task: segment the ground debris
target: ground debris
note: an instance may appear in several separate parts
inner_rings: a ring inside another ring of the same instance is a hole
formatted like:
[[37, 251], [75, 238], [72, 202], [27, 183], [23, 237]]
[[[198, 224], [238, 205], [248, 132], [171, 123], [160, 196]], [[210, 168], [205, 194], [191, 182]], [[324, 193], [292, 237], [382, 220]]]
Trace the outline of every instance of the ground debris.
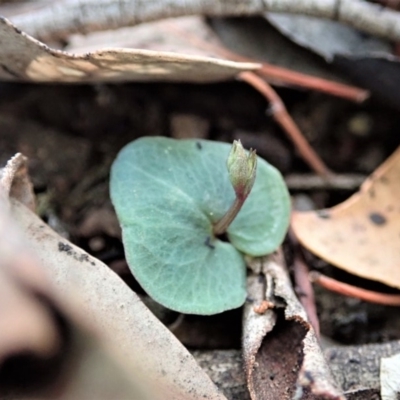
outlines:
[[[244, 362], [248, 387], [252, 400], [299, 399], [344, 399], [339, 388], [335, 384], [323, 355], [314, 331], [309, 322], [305, 311], [296, 297], [281, 255], [279, 253], [268, 257], [250, 260], [249, 265], [253, 272], [249, 277], [248, 284], [248, 291], [254, 302], [245, 304], [243, 343]], [[253, 306], [264, 300], [273, 304], [275, 308], [269, 308], [262, 314], [257, 313]]]

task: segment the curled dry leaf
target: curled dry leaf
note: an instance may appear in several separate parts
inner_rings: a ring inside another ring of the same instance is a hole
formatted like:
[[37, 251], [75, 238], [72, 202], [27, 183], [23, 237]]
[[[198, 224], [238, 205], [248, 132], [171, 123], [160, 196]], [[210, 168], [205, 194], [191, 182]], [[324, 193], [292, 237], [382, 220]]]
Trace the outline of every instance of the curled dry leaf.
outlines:
[[[0, 326], [0, 393], [2, 399], [39, 398], [85, 399], [129, 398], [133, 397], [142, 400], [152, 399], [138, 382], [138, 374], [130, 372], [137, 366], [119, 358], [91, 332], [86, 323], [69, 310], [65, 313], [46, 274], [22, 233], [11, 216], [8, 195], [13, 193], [13, 187], [26, 185], [27, 189], [31, 188], [28, 176], [24, 172], [26, 159], [20, 154], [16, 154], [2, 171], [0, 182]], [[26, 198], [22, 189], [22, 199]], [[22, 204], [18, 203], [30, 213]]]
[[[145, 379], [137, 372], [136, 365], [120, 358], [98, 338], [82, 320], [69, 312], [65, 313], [52, 292], [52, 287], [40, 266], [26, 248], [18, 249], [14, 248], [8, 263], [0, 269], [0, 328], [1, 332], [0, 345], [0, 399], [13, 399], [32, 398], [61, 398], [67, 400], [89, 400], [95, 398], [101, 400], [113, 398], [134, 398], [138, 400], [162, 399], [158, 395], [145, 389]], [[7, 224], [7, 232], [0, 232], [1, 244], [7, 243], [6, 237], [10, 237], [10, 224]], [[32, 283], [32, 277], [27, 273], [28, 269], [36, 274], [37, 281]], [[23, 236], [18, 236], [19, 243], [23, 243]], [[4, 254], [1, 248], [2, 262]]]
[[[101, 47], [114, 47], [137, 48], [161, 51], [170, 51], [180, 53], [214, 57], [243, 62], [259, 62], [259, 60], [269, 61], [273, 64], [263, 64], [259, 72], [270, 82], [285, 86], [289, 84], [325, 92], [358, 101], [363, 101], [368, 95], [364, 90], [292, 72], [293, 69], [330, 79], [338, 77], [321, 62], [316, 62], [312, 56], [305, 57], [306, 53], [296, 45], [288, 46], [287, 40], [268, 24], [260, 24], [251, 19], [218, 19], [212, 20], [212, 29], [203, 17], [197, 16], [191, 16], [165, 19], [110, 31], [73, 35], [69, 40], [69, 45], [65, 50], [81, 53], [96, 50]], [[287, 66], [290, 70], [283, 69], [273, 65]], [[286, 52], [281, 51], [283, 45]]]
[[[21, 353], [26, 352], [42, 357], [51, 357], [59, 350], [61, 339], [50, 311], [38, 297], [38, 288], [41, 282], [46, 282], [43, 272], [34, 263], [30, 262], [29, 254], [25, 249], [18, 231], [12, 224], [8, 215], [8, 206], [5, 195], [0, 202], [0, 257], [1, 261], [0, 280], [0, 364], [10, 356]], [[0, 182], [0, 190], [4, 196], [6, 190]]]
[[[248, 288], [250, 297], [245, 305], [243, 347], [247, 382], [252, 399], [257, 400], [307, 398], [302, 396], [317, 396], [324, 399], [344, 399], [333, 380], [313, 330], [307, 319], [306, 313], [296, 297], [286, 270], [280, 257], [273, 255], [265, 258], [250, 260], [250, 266], [253, 272], [249, 279], [249, 284]], [[264, 301], [268, 305], [264, 313], [260, 314], [258, 305]]]
[[400, 288], [400, 254], [398, 250], [398, 241], [400, 229], [399, 209], [398, 200], [400, 193], [399, 179], [400, 173], [400, 148], [384, 162], [363, 184], [358, 192], [344, 202], [332, 208], [318, 211], [300, 212], [294, 210], [292, 218], [292, 227], [301, 244], [315, 254], [328, 262], [353, 274], [369, 279], [378, 281], [393, 287]]
[[206, 56], [211, 56], [215, 57], [219, 55], [214, 46], [218, 46], [220, 43], [217, 36], [202, 17], [198, 16], [186, 16], [188, 17], [171, 18], [148, 22], [135, 26], [100, 32], [93, 32], [85, 35], [77, 34], [70, 37], [66, 50], [71, 52], [80, 54], [97, 50], [101, 47], [124, 48], [137, 48], [149, 50], [173, 52], [186, 54]]
[[259, 65], [251, 63], [240, 63], [202, 56], [180, 55], [175, 53], [146, 50], [120, 49], [112, 49], [77, 55], [52, 49], [22, 32], [14, 26], [6, 18], [0, 18], [0, 38], [2, 45], [0, 51], [0, 79], [41, 82], [67, 82], [71, 83], [90, 82], [139, 81], [174, 81], [209, 82], [234, 78], [240, 71], [257, 69]]
[[[62, 354], [55, 354], [60, 370], [55, 368], [46, 394], [51, 398], [55, 392], [62, 393], [64, 399], [87, 399], [134, 398], [140, 400], [168, 398], [173, 399], [204, 399], [221, 400], [225, 399], [187, 351], [178, 341], [153, 315], [119, 277], [105, 265], [54, 232], [32, 212], [16, 199], [7, 199], [7, 193], [13, 185], [13, 179], [18, 176], [18, 162], [24, 162], [24, 156], [18, 155], [11, 160], [3, 171], [0, 187], [0, 253], [2, 261], [0, 268], [1, 304], [8, 307], [0, 307], [1, 334], [0, 341], [0, 357], [4, 358], [10, 353], [27, 350], [49, 356], [61, 348]], [[0, 372], [0, 385], [10, 381], [2, 368]], [[17, 388], [7, 385], [12, 399]], [[60, 387], [61, 380], [65, 385]]]
[[223, 400], [224, 396], [220, 394], [209, 378], [201, 369], [183, 346], [151, 313], [143, 304], [134, 292], [114, 273], [105, 265], [54, 232], [35, 215], [18, 202], [12, 200], [12, 213], [19, 226], [26, 232], [30, 244], [39, 258], [41, 263], [52, 279], [66, 307], [79, 305], [82, 318], [91, 323], [99, 330], [101, 337], [117, 345], [125, 358], [136, 364], [136, 372], [145, 374], [162, 391], [164, 398], [177, 399], [204, 399]]

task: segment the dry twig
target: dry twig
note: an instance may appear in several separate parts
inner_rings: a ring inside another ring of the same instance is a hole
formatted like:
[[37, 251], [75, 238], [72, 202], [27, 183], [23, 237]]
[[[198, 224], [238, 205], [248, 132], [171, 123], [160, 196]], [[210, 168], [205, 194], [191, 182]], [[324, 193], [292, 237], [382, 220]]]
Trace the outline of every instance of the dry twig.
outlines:
[[296, 146], [299, 152], [303, 158], [315, 172], [326, 178], [332, 175], [332, 173], [309, 144], [302, 134], [300, 130], [288, 112], [284, 104], [279, 96], [271, 86], [261, 78], [254, 73], [250, 72], [244, 72], [239, 74], [239, 78], [252, 86], [262, 94], [263, 94], [270, 103], [270, 108], [274, 119], [284, 130]]
[[[325, 93], [357, 102], [363, 102], [369, 97], [369, 93], [367, 90], [317, 77], [304, 74], [281, 67], [276, 66], [266, 63], [262, 63], [262, 67], [256, 72], [260, 75], [269, 80], [274, 79], [284, 83]], [[242, 58], [247, 60], [250, 61], [250, 59]], [[254, 60], [253, 62], [258, 62]]]
[[298, 297], [306, 312], [310, 322], [314, 329], [317, 338], [319, 338], [320, 332], [319, 320], [318, 318], [313, 288], [308, 276], [309, 276], [309, 270], [306, 264], [298, 242], [296, 237], [290, 229], [289, 231], [289, 239], [292, 244], [294, 253], [293, 266], [294, 274], [294, 278], [296, 286], [296, 292]]
[[168, 25], [169, 30], [174, 34], [179, 36], [183, 36], [195, 47], [206, 50], [233, 61], [256, 63], [261, 64], [261, 68], [255, 72], [264, 78], [270, 83], [289, 85], [319, 91], [331, 95], [344, 98], [356, 102], [364, 102], [369, 96], [369, 92], [364, 89], [309, 75], [294, 71], [278, 66], [273, 65], [259, 60], [244, 56], [228, 49], [215, 36], [215, 41], [207, 41], [179, 27], [171, 21]]
[[291, 174], [286, 176], [285, 177], [285, 181], [289, 189], [294, 190], [327, 190], [325, 189], [334, 190], [357, 190], [367, 177], [361, 174], [336, 174], [329, 177], [329, 179], [325, 179], [320, 176], [313, 174]]
[[318, 284], [323, 287], [327, 289], [343, 295], [356, 298], [368, 302], [391, 306], [400, 306], [400, 295], [389, 294], [371, 291], [342, 282], [336, 280], [332, 278], [315, 271], [311, 271], [309, 275], [311, 281]]

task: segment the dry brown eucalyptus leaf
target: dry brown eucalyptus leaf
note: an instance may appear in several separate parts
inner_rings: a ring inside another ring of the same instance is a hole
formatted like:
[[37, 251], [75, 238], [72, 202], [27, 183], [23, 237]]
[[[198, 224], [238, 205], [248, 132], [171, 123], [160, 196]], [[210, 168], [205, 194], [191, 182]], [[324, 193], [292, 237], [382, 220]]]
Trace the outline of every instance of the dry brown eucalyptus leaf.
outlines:
[[[0, 180], [0, 189], [2, 196], [0, 203], [0, 333], [0, 366], [6, 358], [24, 352], [28, 352], [41, 357], [51, 357], [58, 351], [61, 344], [61, 339], [50, 309], [44, 305], [38, 296], [38, 289], [42, 283], [47, 282], [43, 273], [31, 260], [30, 253], [26, 249], [22, 239], [9, 217], [6, 189], [3, 185], [5, 180]], [[9, 162], [8, 167], [13, 163]]]
[[[16, 199], [8, 197], [23, 175], [25, 185], [29, 180], [25, 168], [26, 158], [18, 153], [7, 164], [0, 176], [0, 317], [0, 360], [5, 362], [0, 371], [0, 392], [4, 399], [15, 399], [25, 395], [65, 399], [94, 399], [128, 398], [143, 400], [167, 398], [174, 399], [225, 399], [187, 351], [178, 341], [153, 315], [119, 277], [106, 266], [51, 230], [43, 221]], [[42, 383], [40, 375], [47, 377]], [[11, 359], [22, 354], [23, 358]]]
[[[25, 158], [20, 153], [11, 159], [3, 170], [0, 180], [0, 361], [0, 399], [40, 398], [73, 400], [78, 399], [85, 400], [93, 399], [106, 400], [112, 398], [134, 398], [140, 400], [147, 400], [161, 398], [142, 390], [145, 383], [142, 376], [139, 383], [135, 364], [123, 359], [104, 342], [100, 342], [85, 322], [69, 309], [67, 313], [62, 308], [53, 287], [21, 230], [17, 226], [10, 214], [9, 194], [13, 192], [13, 187], [21, 185], [20, 178], [27, 183], [29, 179], [25, 171]], [[28, 213], [32, 212], [18, 202]]]
[[94, 82], [139, 81], [169, 81], [208, 82], [231, 79], [243, 70], [252, 70], [258, 68], [258, 64], [246, 63], [240, 63], [202, 56], [180, 55], [175, 53], [146, 50], [120, 49], [108, 49], [82, 55], [76, 55], [52, 49], [22, 32], [11, 24], [6, 18], [0, 18], [0, 38], [2, 45], [0, 49], [0, 79], [41, 82], [67, 82], [71, 83]]
[[[114, 350], [98, 339], [82, 320], [62, 311], [50, 292], [42, 280], [42, 289], [31, 287], [24, 274], [10, 272], [7, 268], [0, 268], [0, 295], [1, 299], [0, 316], [0, 399], [43, 398], [73, 400], [78, 399], [82, 400], [119, 398], [141, 400], [163, 399], [152, 390], [144, 389], [147, 380], [137, 372], [136, 365], [119, 357]], [[40, 273], [44, 272], [30, 258], [30, 266]], [[10, 265], [11, 269], [16, 265]]]
[[250, 267], [253, 271], [249, 279], [249, 300], [245, 305], [243, 345], [247, 382], [252, 400], [299, 399], [311, 399], [317, 397], [323, 399], [345, 399], [334, 382], [313, 330], [307, 319], [306, 313], [295, 295], [287, 272], [283, 264], [282, 256], [274, 255], [265, 258], [250, 260]]
[[137, 372], [142, 373], [169, 399], [202, 399], [225, 400], [224, 396], [220, 394], [209, 378], [182, 345], [156, 318], [143, 304], [134, 292], [113, 272], [107, 266], [55, 233], [35, 215], [18, 202], [12, 200], [12, 213], [20, 228], [26, 232], [30, 244], [56, 287], [65, 307], [75, 309], [79, 304], [81, 317], [95, 326], [104, 340], [116, 343], [126, 359], [135, 363]]
[[384, 162], [362, 185], [359, 191], [343, 203], [329, 209], [305, 212], [293, 211], [292, 226], [295, 233], [302, 245], [312, 252], [328, 262], [353, 274], [369, 279], [378, 281], [393, 287], [400, 288], [400, 253], [398, 249], [398, 242], [400, 231], [399, 205], [398, 200], [400, 196], [400, 148]]
[[135, 26], [106, 31], [90, 33], [86, 35], [74, 34], [69, 39], [69, 43], [65, 50], [71, 52], [80, 54], [94, 51], [102, 47], [123, 48], [137, 48], [149, 50], [173, 52], [184, 54], [207, 56], [215, 57], [219, 55], [208, 44], [219, 45], [219, 40], [213, 31], [207, 24], [203, 18], [199, 16], [186, 16], [188, 17], [169, 18], [145, 23]]

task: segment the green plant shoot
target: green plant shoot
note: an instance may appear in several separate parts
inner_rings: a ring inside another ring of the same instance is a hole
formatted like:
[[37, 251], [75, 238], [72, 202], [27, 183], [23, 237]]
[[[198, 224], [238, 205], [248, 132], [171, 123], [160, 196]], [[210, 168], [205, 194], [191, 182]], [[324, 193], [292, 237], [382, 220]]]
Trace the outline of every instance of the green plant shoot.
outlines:
[[232, 146], [227, 162], [227, 167], [230, 180], [236, 195], [234, 202], [228, 211], [214, 226], [214, 235], [220, 235], [226, 232], [229, 226], [233, 221], [239, 212], [251, 191], [255, 180], [256, 174], [257, 159], [256, 152], [252, 150], [247, 154], [240, 141], [235, 140]]
[[[121, 225], [127, 262], [134, 276], [150, 296], [168, 308], [185, 313], [208, 315], [239, 307], [244, 303], [246, 296], [246, 269], [244, 255], [261, 256], [273, 252], [282, 242], [288, 227], [290, 211], [290, 204], [288, 192], [280, 173], [272, 166], [252, 152], [247, 153], [237, 141], [232, 148], [229, 144], [203, 140], [177, 140], [161, 137], [145, 137], [130, 143], [121, 150], [112, 167], [110, 184], [111, 198]], [[242, 203], [233, 220], [223, 226], [229, 242], [222, 240], [214, 229], [239, 197]]]

